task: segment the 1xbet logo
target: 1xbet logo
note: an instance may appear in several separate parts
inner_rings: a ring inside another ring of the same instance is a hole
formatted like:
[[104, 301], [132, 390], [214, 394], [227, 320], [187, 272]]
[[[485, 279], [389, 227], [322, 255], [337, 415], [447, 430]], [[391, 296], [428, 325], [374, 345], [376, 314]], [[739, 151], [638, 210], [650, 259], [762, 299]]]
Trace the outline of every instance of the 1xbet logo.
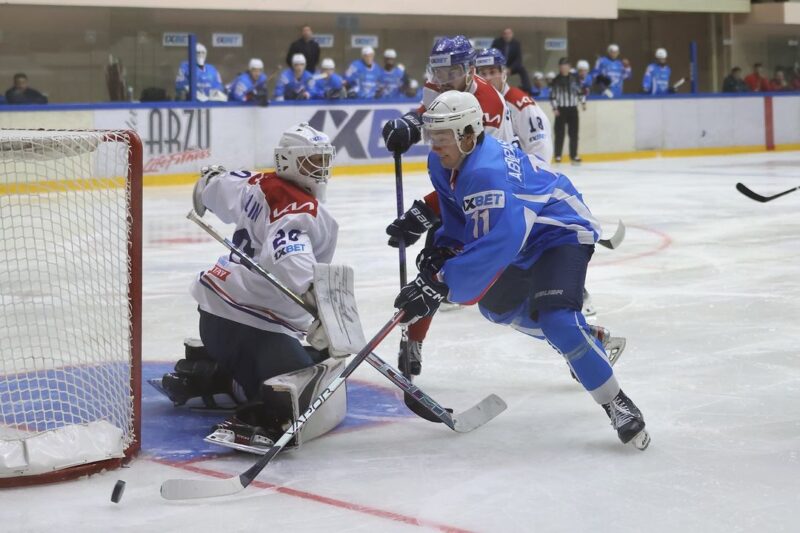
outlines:
[[491, 190], [469, 195], [464, 197], [462, 208], [466, 215], [478, 210], [493, 208], [504, 208], [504, 192], [501, 190]]

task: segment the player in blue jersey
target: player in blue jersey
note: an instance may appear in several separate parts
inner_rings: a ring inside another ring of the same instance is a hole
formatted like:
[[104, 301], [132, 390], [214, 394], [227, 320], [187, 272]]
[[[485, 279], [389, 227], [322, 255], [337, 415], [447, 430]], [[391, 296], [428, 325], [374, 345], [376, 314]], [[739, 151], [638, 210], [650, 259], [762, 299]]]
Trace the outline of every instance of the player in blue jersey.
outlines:
[[607, 51], [607, 56], [601, 57], [597, 60], [595, 67], [592, 73], [593, 77], [602, 76], [608, 80], [608, 91], [610, 91], [610, 97], [618, 97], [622, 95], [623, 91], [623, 81], [630, 78], [632, 70], [629, 62], [626, 58], [619, 59], [620, 52], [619, 46], [615, 44], [609, 44]]
[[434, 314], [444, 299], [465, 304], [478, 303], [481, 313], [492, 322], [507, 325], [535, 338], [544, 339], [562, 354], [583, 386], [605, 410], [622, 443], [632, 442], [639, 450], [650, 444], [641, 412], [621, 390], [601, 342], [591, 332], [580, 310], [587, 267], [601, 230], [579, 193], [566, 176], [551, 172], [513, 145], [484, 134], [481, 106], [470, 92], [447, 91], [436, 98], [423, 115], [423, 136], [433, 147], [428, 159], [428, 172], [438, 196], [441, 224], [432, 247], [424, 248], [417, 258], [418, 277], [401, 289], [394, 306], [405, 311], [404, 321], [412, 321]]
[[311, 96], [311, 84], [313, 75], [306, 70], [306, 57], [302, 54], [295, 54], [292, 58], [292, 68], [284, 69], [274, 89], [274, 98], [277, 101], [292, 100], [308, 100]]
[[335, 62], [330, 58], [324, 58], [321, 63], [321, 72], [314, 75], [311, 84], [311, 98], [317, 100], [334, 99], [338, 99], [346, 97], [346, 91], [344, 88], [344, 81], [342, 77], [335, 72]]
[[254, 58], [249, 61], [248, 71], [240, 73], [228, 86], [228, 93], [229, 101], [255, 103], [266, 105], [268, 98], [267, 85], [267, 77], [263, 72], [264, 66], [262, 60]]
[[659, 95], [668, 94], [674, 92], [670, 84], [671, 68], [666, 64], [667, 56], [667, 51], [663, 48], [658, 48], [655, 53], [655, 62], [648, 65], [643, 78], [642, 91], [648, 94]]
[[404, 66], [396, 64], [397, 54], [394, 49], [386, 49], [384, 52], [384, 67], [379, 79], [379, 97], [384, 98], [396, 98], [402, 96], [402, 91], [407, 83], [407, 78]]
[[[196, 48], [196, 68], [195, 72], [196, 88], [196, 99], [200, 101], [227, 101], [227, 95], [219, 73], [213, 65], [206, 63], [207, 51], [204, 45], [197, 43]], [[180, 64], [175, 83], [176, 96], [176, 100], [187, 100], [189, 91], [189, 68], [188, 61], [184, 61]]]
[[348, 89], [348, 93], [352, 94], [354, 98], [367, 99], [371, 99], [376, 98], [379, 85], [380, 78], [383, 71], [380, 66], [374, 62], [375, 53], [373, 48], [369, 46], [364, 46], [361, 51], [361, 58], [352, 62], [345, 74], [345, 79]]

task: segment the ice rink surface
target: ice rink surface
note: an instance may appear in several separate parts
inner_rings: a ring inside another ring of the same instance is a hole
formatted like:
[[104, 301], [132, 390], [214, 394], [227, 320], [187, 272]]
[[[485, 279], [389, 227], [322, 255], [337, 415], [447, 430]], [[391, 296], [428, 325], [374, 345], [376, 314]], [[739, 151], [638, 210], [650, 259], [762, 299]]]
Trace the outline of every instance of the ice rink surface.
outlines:
[[[463, 436], [415, 417], [374, 415], [376, 423], [333, 433], [277, 458], [248, 489], [235, 496], [205, 501], [167, 502], [158, 495], [161, 481], [175, 477], [230, 476], [248, 468], [256, 457], [242, 454], [204, 455], [185, 461], [154, 450], [155, 435], [145, 433], [143, 453], [128, 468], [56, 485], [1, 491], [0, 531], [186, 531], [199, 532], [289, 531], [667, 532], [797, 532], [800, 511], [800, 192], [761, 205], [741, 195], [733, 187], [738, 180], [767, 196], [800, 184], [800, 152], [680, 159], [655, 159], [558, 167], [574, 181], [609, 235], [620, 218], [627, 224], [627, 237], [618, 250], [597, 249], [586, 282], [598, 312], [595, 322], [628, 339], [627, 349], [615, 368], [624, 390], [642, 409], [653, 441], [645, 453], [620, 444], [602, 409], [570, 377], [565, 363], [548, 345], [485, 321], [474, 307], [437, 315], [425, 345], [423, 373], [416, 383], [441, 403], [462, 411], [492, 392], [504, 398], [510, 408], [484, 427]], [[187, 288], [194, 274], [210, 266], [223, 249], [184, 217], [191, 203], [189, 187], [145, 189], [143, 358], [147, 361], [175, 361], [182, 352], [182, 338], [197, 335], [197, 314]], [[341, 225], [336, 261], [355, 266], [358, 303], [368, 338], [390, 318], [398, 285], [397, 252], [385, 245], [384, 228], [395, 213], [393, 175], [335, 177], [329, 186], [329, 206]], [[365, 363], [353, 377], [393, 396], [395, 388]], [[430, 190], [425, 173], [406, 173], [406, 204]], [[377, 350], [387, 361], [396, 363], [396, 331]], [[116, 479], [128, 482], [124, 498], [117, 506], [108, 500]], [[175, 451], [208, 448], [198, 437], [174, 441]], [[411, 273], [418, 245], [409, 252]]]

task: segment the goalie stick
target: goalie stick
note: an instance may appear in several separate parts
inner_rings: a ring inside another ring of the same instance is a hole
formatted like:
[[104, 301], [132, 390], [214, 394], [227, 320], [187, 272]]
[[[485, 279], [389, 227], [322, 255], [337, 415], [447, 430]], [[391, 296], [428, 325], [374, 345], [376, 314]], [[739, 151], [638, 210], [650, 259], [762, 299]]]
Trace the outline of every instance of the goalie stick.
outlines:
[[[454, 431], [464, 433], [474, 430], [500, 414], [507, 406], [499, 396], [492, 394], [465, 412], [455, 413], [443, 407], [376, 354], [371, 352], [366, 355], [367, 362], [404, 392], [404, 401], [408, 408], [418, 416], [431, 422], [442, 423]], [[193, 210], [186, 216], [242, 260], [248, 267], [257, 272], [271, 283], [280, 291], [315, 318], [317, 314], [316, 310], [283, 284], [251, 258], [222, 236]]]
[[752, 199], [759, 202], [765, 203], [795, 191], [800, 190], [800, 186], [792, 188], [772, 196], [763, 196], [756, 193], [741, 183], [737, 183], [736, 188], [739, 192]]
[[168, 500], [179, 500], [203, 498], [230, 495], [235, 494], [247, 487], [269, 463], [286, 445], [303, 426], [314, 413], [343, 384], [345, 380], [402, 319], [405, 311], [399, 311], [392, 318], [367, 344], [344, 369], [309, 405], [308, 409], [294, 421], [292, 425], [259, 460], [242, 474], [223, 479], [168, 479], [161, 484], [161, 496]]

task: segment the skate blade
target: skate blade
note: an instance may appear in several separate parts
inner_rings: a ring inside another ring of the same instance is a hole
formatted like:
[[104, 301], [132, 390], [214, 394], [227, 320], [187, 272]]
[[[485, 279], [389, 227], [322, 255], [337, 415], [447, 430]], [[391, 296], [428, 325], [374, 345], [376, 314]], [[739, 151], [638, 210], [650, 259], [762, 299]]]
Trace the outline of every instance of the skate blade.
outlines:
[[224, 430], [220, 429], [205, 437], [203, 441], [213, 444], [252, 454], [263, 455], [271, 448], [274, 443], [269, 439], [260, 436], [256, 437], [260, 442], [256, 445], [250, 445], [235, 442], [235, 436], [233, 432], [229, 430]]
[[447, 312], [459, 310], [464, 308], [465, 306], [457, 303], [447, 302], [442, 302], [439, 307], [439, 311], [443, 312]]
[[644, 429], [637, 434], [629, 443], [639, 450], [643, 451], [650, 445], [651, 439], [648, 432]]
[[605, 346], [606, 353], [609, 360], [610, 365], [613, 366], [622, 354], [625, 349], [626, 345], [626, 339], [622, 337], [610, 337], [607, 344]]

